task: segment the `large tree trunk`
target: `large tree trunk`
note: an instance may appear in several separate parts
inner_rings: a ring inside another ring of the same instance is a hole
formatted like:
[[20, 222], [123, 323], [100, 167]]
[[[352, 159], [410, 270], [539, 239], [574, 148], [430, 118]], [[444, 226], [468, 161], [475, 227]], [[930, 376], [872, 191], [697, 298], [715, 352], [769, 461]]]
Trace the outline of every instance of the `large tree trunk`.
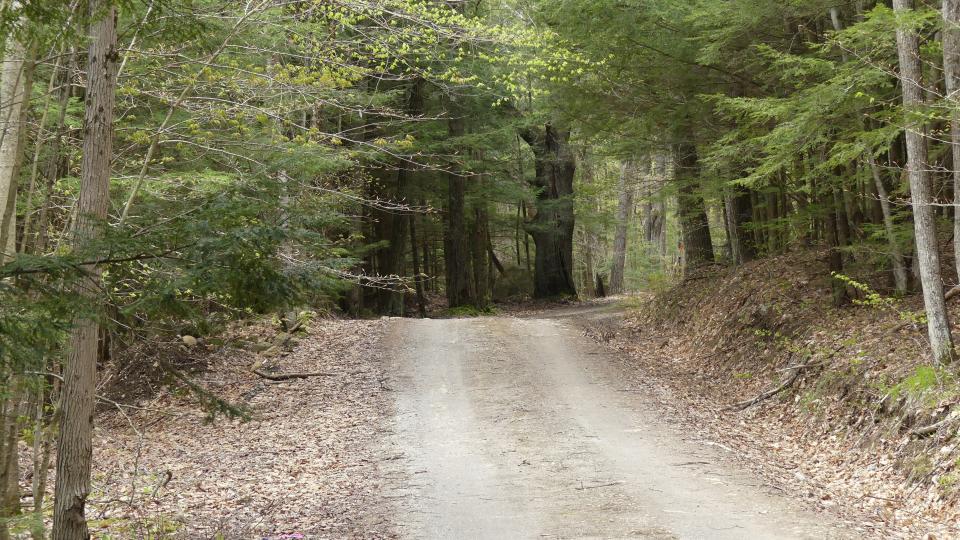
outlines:
[[624, 279], [629, 223], [632, 216], [635, 182], [638, 169], [636, 161], [629, 159], [622, 164], [618, 188], [618, 206], [616, 216], [616, 223], [613, 258], [610, 269], [609, 288], [609, 293], [616, 295], [624, 292]]
[[[69, 357], [64, 369], [60, 429], [57, 453], [56, 480], [52, 538], [56, 540], [82, 540], [90, 538], [84, 512], [90, 488], [93, 424], [97, 370], [99, 324], [87, 314], [75, 320], [69, 344]], [[91, 40], [88, 57], [88, 84], [85, 103], [84, 136], [78, 212], [74, 226], [73, 242], [78, 251], [100, 235], [99, 229], [108, 212], [116, 77], [118, 54], [116, 43], [116, 11], [107, 0], [90, 0], [89, 7], [91, 16], [103, 17], [91, 26]], [[92, 305], [100, 285], [100, 270], [95, 264], [84, 268], [86, 276], [78, 285], [78, 293], [89, 298]]]
[[22, 163], [22, 149], [25, 132], [24, 126], [31, 85], [32, 63], [26, 59], [27, 53], [22, 43], [15, 37], [11, 37], [7, 40], [0, 75], [0, 264], [16, 255], [16, 200], [20, 170]]
[[[473, 280], [472, 261], [468, 239], [465, 198], [468, 178], [459, 170], [458, 164], [450, 164], [451, 169], [448, 173], [448, 187], [444, 243], [444, 253], [446, 277], [446, 292], [449, 307], [472, 305], [476, 302]], [[465, 133], [465, 122], [461, 108], [451, 99], [449, 110], [451, 117], [448, 121], [448, 135], [452, 139], [462, 138]]]
[[575, 158], [569, 146], [570, 131], [547, 123], [543, 130], [530, 128], [521, 130], [521, 136], [533, 150], [536, 166], [535, 187], [537, 191], [536, 214], [528, 224], [528, 231], [533, 238], [536, 248], [534, 271], [534, 297], [545, 298], [569, 295], [576, 296], [576, 289], [573, 278], [573, 235], [575, 223], [573, 197], [573, 184], [576, 166]]
[[954, 239], [953, 243], [956, 269], [960, 280], [960, 213], [956, 205], [960, 204], [960, 94], [960, 29], [960, 0], [943, 0], [942, 13], [944, 26], [942, 35], [943, 47], [943, 61], [947, 98], [951, 105], [951, 136], [954, 220]]
[[675, 154], [676, 164], [676, 176], [679, 183], [678, 196], [678, 210], [683, 244], [684, 274], [714, 260], [713, 246], [704, 201], [699, 193], [700, 169], [697, 150], [693, 142], [683, 142], [676, 145]]
[[[926, 140], [926, 127], [914, 116], [916, 108], [922, 106], [924, 99], [922, 67], [919, 48], [919, 38], [915, 30], [899, 27], [896, 32], [904, 106], [907, 110], [905, 121], [907, 148], [907, 170], [909, 175], [915, 230], [918, 263], [928, 323], [928, 333], [935, 361], [941, 364], [953, 360], [954, 352], [943, 289], [936, 233], [936, 228], [929, 174]], [[895, 12], [904, 12], [912, 10], [913, 0], [893, 0]]]

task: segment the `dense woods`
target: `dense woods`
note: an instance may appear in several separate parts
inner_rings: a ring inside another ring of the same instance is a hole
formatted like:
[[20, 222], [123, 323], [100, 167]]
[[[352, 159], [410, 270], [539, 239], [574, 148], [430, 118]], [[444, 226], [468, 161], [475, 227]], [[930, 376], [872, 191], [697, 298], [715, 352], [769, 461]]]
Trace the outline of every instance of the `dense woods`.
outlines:
[[[901, 315], [927, 326], [931, 364], [948, 365], [956, 355], [947, 308], [960, 264], [960, 2], [953, 0], [626, 0], [290, 0], [0, 0], [0, 247], [0, 515], [0, 540], [19, 530], [66, 540], [88, 537], [84, 507], [90, 492], [92, 425], [102, 383], [146, 342], [193, 343], [240, 319], [271, 315], [290, 329], [304, 310], [321, 309], [352, 317], [480, 314], [507, 300], [584, 298], [657, 289], [686, 280], [711, 279], [709, 270], [801, 250], [819, 250], [835, 306], [922, 294], [924, 310]], [[201, 399], [215, 416], [243, 417], [245, 411], [196, 385], [159, 357], [157, 365]], [[33, 447], [32, 485], [24, 492], [18, 446]]]

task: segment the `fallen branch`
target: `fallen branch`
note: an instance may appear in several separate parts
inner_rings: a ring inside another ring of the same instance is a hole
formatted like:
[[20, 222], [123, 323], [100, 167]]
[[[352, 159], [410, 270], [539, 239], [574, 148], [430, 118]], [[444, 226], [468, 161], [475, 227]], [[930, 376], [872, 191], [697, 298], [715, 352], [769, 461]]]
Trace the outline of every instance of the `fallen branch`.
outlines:
[[960, 415], [956, 414], [952, 414], [946, 418], [933, 424], [916, 428], [910, 431], [910, 434], [920, 437], [928, 436], [938, 431], [942, 427], [949, 425], [959, 420], [960, 420]]
[[950, 289], [945, 295], [945, 300], [948, 301], [957, 296], [960, 295], [960, 285], [957, 285]]
[[296, 379], [301, 379], [322, 376], [335, 376], [335, 373], [319, 372], [306, 372], [284, 373], [271, 373], [262, 369], [258, 368], [251, 371], [255, 374], [266, 379], [274, 381], [282, 381]]
[[793, 372], [782, 384], [775, 388], [764, 392], [752, 399], [740, 402], [725, 408], [724, 410], [731, 411], [741, 411], [776, 395], [793, 385], [799, 377], [801, 371], [810, 366], [806, 365], [799, 365], [792, 368]]

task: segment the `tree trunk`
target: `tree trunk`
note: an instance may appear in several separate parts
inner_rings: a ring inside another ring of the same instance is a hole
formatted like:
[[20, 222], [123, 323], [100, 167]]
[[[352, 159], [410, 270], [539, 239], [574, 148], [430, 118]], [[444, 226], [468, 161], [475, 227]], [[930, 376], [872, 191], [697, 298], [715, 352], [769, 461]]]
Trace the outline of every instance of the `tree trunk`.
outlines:
[[[457, 164], [450, 164], [451, 169], [448, 175], [448, 187], [444, 244], [444, 253], [448, 307], [472, 305], [476, 302], [473, 282], [473, 273], [467, 231], [465, 198], [467, 185], [467, 177], [459, 171]], [[448, 121], [448, 136], [455, 140], [463, 137], [465, 133], [465, 123], [462, 110], [452, 99], [449, 110], [451, 117]]]
[[490, 280], [489, 234], [488, 211], [483, 201], [477, 201], [474, 205], [474, 219], [471, 225], [471, 250], [473, 259], [474, 289], [476, 291], [475, 306], [482, 309], [488, 308], [492, 298]]
[[833, 276], [843, 273], [843, 259], [841, 249], [841, 240], [838, 225], [836, 201], [833, 190], [827, 186], [821, 196], [821, 203], [825, 209], [824, 230], [828, 246], [828, 268], [831, 275], [831, 281], [832, 301], [834, 306], [839, 307], [847, 301], [846, 290], [846, 284]]
[[[933, 202], [929, 177], [926, 139], [926, 127], [914, 117], [915, 109], [923, 105], [924, 95], [919, 39], [916, 31], [908, 28], [898, 28], [896, 34], [904, 108], [908, 109], [905, 118], [905, 126], [907, 146], [907, 168], [909, 176], [914, 220], [918, 263], [928, 323], [928, 333], [935, 361], [940, 364], [953, 360], [954, 353], [941, 276]], [[912, 10], [913, 0], [893, 0], [894, 10], [900, 13]]]
[[426, 304], [424, 292], [422, 269], [421, 268], [417, 241], [416, 222], [417, 214], [412, 212], [408, 216], [408, 225], [410, 236], [411, 256], [414, 278], [415, 291], [418, 310], [420, 317], [426, 317]]
[[37, 222], [34, 227], [36, 231], [36, 239], [32, 248], [33, 254], [43, 254], [46, 250], [51, 209], [53, 205], [54, 187], [69, 167], [69, 156], [61, 150], [62, 144], [67, 132], [66, 123], [66, 117], [67, 107], [74, 87], [71, 83], [71, 76], [75, 70], [77, 58], [76, 50], [71, 48], [68, 59], [65, 63], [66, 69], [62, 74], [61, 87], [59, 97], [56, 130], [50, 145], [49, 156], [44, 166], [44, 194]]
[[[69, 358], [65, 365], [57, 459], [55, 496], [52, 538], [56, 540], [83, 540], [90, 537], [84, 513], [90, 487], [94, 404], [96, 388], [99, 326], [96, 320], [88, 315], [76, 318], [69, 345]], [[73, 241], [78, 251], [100, 235], [99, 229], [108, 212], [117, 62], [119, 56], [116, 45], [116, 11], [107, 0], [90, 0], [89, 7], [91, 16], [103, 16], [91, 26], [91, 41], [88, 56], [88, 85], [86, 94], [80, 192], [77, 217], [74, 224]], [[89, 298], [92, 305], [96, 303], [95, 297], [100, 286], [100, 270], [95, 264], [85, 267], [86, 276], [78, 285], [78, 294]]]
[[898, 294], [906, 294], [908, 286], [908, 275], [901, 247], [896, 236], [893, 218], [888, 193], [882, 179], [879, 168], [873, 155], [868, 152], [867, 158], [874, 181], [875, 187], [881, 208], [883, 223], [890, 247], [890, 255], [894, 277], [895, 289]]
[[944, 26], [942, 35], [943, 47], [943, 61], [947, 99], [951, 104], [951, 143], [954, 213], [954, 237], [953, 244], [957, 273], [960, 280], [960, 212], [957, 207], [960, 202], [960, 94], [960, 28], [960, 0], [943, 0], [942, 13]]
[[614, 241], [614, 252], [610, 270], [609, 287], [609, 293], [615, 295], [624, 293], [624, 279], [629, 223], [632, 215], [635, 180], [637, 173], [637, 162], [631, 159], [622, 163], [618, 187], [619, 197], [616, 218], [616, 225]]
[[704, 201], [699, 193], [700, 169], [697, 150], [692, 142], [683, 142], [676, 145], [675, 156], [677, 167], [676, 175], [679, 183], [678, 196], [678, 209], [684, 252], [684, 274], [714, 260], [712, 241]]
[[[585, 296], [597, 296], [597, 277], [595, 273], [595, 247], [598, 241], [590, 223], [581, 222], [580, 229], [580, 237], [582, 258], [581, 289], [581, 294]], [[595, 183], [593, 164], [590, 160], [588, 152], [584, 150], [579, 156], [581, 184], [589, 187]], [[518, 246], [518, 261], [519, 259], [519, 244]]]
[[536, 248], [534, 271], [534, 295], [537, 299], [561, 296], [576, 296], [576, 289], [573, 278], [573, 235], [575, 223], [573, 197], [573, 184], [576, 166], [575, 158], [569, 146], [570, 131], [547, 123], [543, 130], [530, 128], [521, 130], [521, 136], [531, 148], [535, 156], [536, 170], [534, 186], [537, 190], [536, 214], [528, 226], [528, 231], [533, 238]]
[[652, 254], [656, 254], [662, 263], [667, 254], [666, 235], [666, 211], [662, 193], [668, 172], [669, 155], [665, 152], [659, 150], [652, 159], [650, 174], [645, 177], [643, 184], [643, 195], [644, 199], [642, 208], [644, 240], [652, 250]]
[[25, 132], [24, 127], [32, 75], [32, 62], [26, 59], [27, 53], [23, 44], [14, 36], [7, 40], [3, 60], [3, 66], [0, 72], [0, 265], [16, 255], [16, 200], [20, 170], [22, 163], [22, 150]]
[[725, 197], [725, 202], [730, 243], [731, 258], [735, 264], [743, 264], [756, 258], [757, 250], [753, 240], [753, 235], [748, 229], [753, 217], [753, 211], [750, 190], [741, 186], [734, 186]]

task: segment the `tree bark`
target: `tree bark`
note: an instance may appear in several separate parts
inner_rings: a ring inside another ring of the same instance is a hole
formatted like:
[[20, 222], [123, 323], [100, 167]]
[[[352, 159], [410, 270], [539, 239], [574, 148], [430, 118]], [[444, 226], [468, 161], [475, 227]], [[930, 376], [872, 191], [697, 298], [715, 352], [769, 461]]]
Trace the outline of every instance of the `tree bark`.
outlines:
[[0, 265], [16, 255], [16, 199], [21, 165], [23, 160], [22, 151], [25, 132], [24, 128], [32, 76], [32, 62], [27, 59], [27, 52], [22, 42], [15, 35], [7, 39], [0, 76]]
[[954, 220], [954, 236], [953, 245], [956, 269], [960, 280], [960, 212], [957, 207], [960, 203], [960, 94], [960, 28], [960, 0], [943, 0], [942, 10], [943, 24], [942, 42], [943, 50], [943, 62], [947, 99], [951, 106], [950, 131], [951, 137]]
[[536, 214], [528, 224], [528, 231], [533, 238], [536, 248], [534, 268], [534, 296], [539, 299], [562, 296], [576, 296], [576, 289], [573, 278], [573, 236], [575, 223], [573, 197], [573, 184], [576, 166], [575, 158], [569, 146], [570, 131], [547, 122], [543, 129], [526, 128], [521, 130], [521, 136], [533, 150], [536, 167], [534, 186], [537, 190]]
[[613, 258], [610, 270], [609, 287], [609, 293], [615, 295], [624, 293], [624, 279], [629, 223], [632, 216], [635, 182], [638, 167], [635, 160], [631, 159], [623, 162], [621, 169], [618, 188], [618, 206], [616, 216], [616, 223]]
[[677, 167], [676, 175], [679, 183], [678, 196], [678, 210], [684, 250], [684, 275], [696, 268], [714, 261], [713, 247], [704, 200], [698, 192], [700, 171], [697, 149], [692, 142], [682, 142], [676, 145], [675, 156]]
[[474, 219], [471, 225], [471, 250], [473, 261], [474, 290], [476, 291], [475, 306], [481, 309], [489, 307], [492, 298], [490, 280], [490, 261], [488, 211], [483, 201], [476, 201], [473, 206]]
[[418, 310], [420, 317], [426, 317], [426, 304], [424, 292], [422, 269], [421, 268], [417, 240], [416, 223], [417, 213], [410, 213], [408, 216], [408, 226], [410, 235], [411, 255], [413, 270], [415, 291]]
[[651, 255], [656, 254], [662, 263], [667, 254], [666, 234], [666, 211], [662, 193], [668, 172], [669, 155], [665, 152], [659, 151], [653, 156], [650, 173], [644, 179], [642, 215], [643, 222], [644, 240], [652, 250]]
[[[93, 424], [97, 370], [99, 323], [89, 315], [80, 315], [75, 321], [69, 344], [69, 358], [65, 364], [58, 449], [52, 539], [57, 540], [83, 540], [90, 537], [84, 513], [90, 488]], [[91, 17], [103, 17], [91, 25], [91, 40], [88, 56], [88, 85], [86, 94], [80, 192], [77, 217], [74, 223], [73, 241], [78, 251], [100, 236], [100, 228], [108, 213], [117, 61], [116, 9], [106, 0], [91, 0], [89, 6]], [[78, 284], [78, 293], [88, 298], [91, 305], [95, 305], [95, 297], [100, 286], [100, 270], [95, 264], [85, 267], [86, 277]]]
[[[472, 305], [476, 302], [473, 278], [472, 259], [470, 255], [466, 217], [466, 201], [467, 177], [459, 169], [459, 165], [451, 163], [448, 175], [448, 186], [444, 246], [444, 251], [447, 299], [449, 307]], [[465, 122], [462, 109], [452, 98], [449, 109], [451, 117], [448, 121], [448, 136], [454, 140], [462, 138], [465, 133]]]
[[68, 131], [66, 125], [66, 114], [72, 92], [74, 87], [71, 83], [71, 76], [75, 70], [77, 58], [76, 49], [70, 48], [69, 57], [65, 63], [66, 68], [62, 75], [58, 106], [58, 114], [55, 133], [50, 145], [49, 156], [44, 166], [44, 191], [43, 198], [36, 224], [31, 230], [36, 229], [36, 239], [32, 247], [32, 252], [36, 254], [43, 254], [46, 250], [51, 209], [53, 205], [54, 187], [69, 167], [69, 156], [60, 149]]
[[750, 190], [741, 186], [734, 186], [725, 197], [725, 202], [729, 234], [731, 257], [735, 264], [741, 265], [756, 258], [757, 250], [753, 240], [753, 235], [748, 229], [753, 217], [753, 211]]
[[[928, 332], [935, 363], [949, 363], [954, 357], [953, 344], [943, 292], [935, 220], [930, 182], [926, 141], [926, 126], [914, 116], [918, 107], [924, 103], [924, 93], [918, 33], [913, 29], [898, 27], [896, 33], [903, 101], [906, 110], [905, 123], [907, 150], [907, 169], [909, 177], [914, 218], [918, 263], [928, 323]], [[902, 13], [913, 10], [913, 0], [893, 0], [895, 12]]]
[[898, 294], [906, 294], [908, 286], [908, 275], [904, 260], [903, 253], [896, 235], [891, 207], [887, 190], [883, 182], [880, 170], [873, 155], [868, 152], [867, 158], [874, 181], [875, 187], [881, 208], [883, 223], [890, 247], [890, 255], [894, 278], [895, 289]]

